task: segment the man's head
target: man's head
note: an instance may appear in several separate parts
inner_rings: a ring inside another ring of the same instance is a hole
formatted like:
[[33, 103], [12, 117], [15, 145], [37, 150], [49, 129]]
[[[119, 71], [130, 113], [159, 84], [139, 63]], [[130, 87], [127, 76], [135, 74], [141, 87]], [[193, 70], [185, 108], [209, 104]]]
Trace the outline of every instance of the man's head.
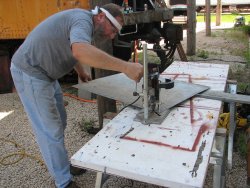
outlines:
[[115, 4], [111, 3], [110, 3], [103, 6], [98, 9], [98, 14], [94, 16], [94, 33], [95, 37], [104, 37], [109, 39], [113, 39], [120, 30], [124, 22], [123, 17], [123, 15], [121, 11], [121, 7]]

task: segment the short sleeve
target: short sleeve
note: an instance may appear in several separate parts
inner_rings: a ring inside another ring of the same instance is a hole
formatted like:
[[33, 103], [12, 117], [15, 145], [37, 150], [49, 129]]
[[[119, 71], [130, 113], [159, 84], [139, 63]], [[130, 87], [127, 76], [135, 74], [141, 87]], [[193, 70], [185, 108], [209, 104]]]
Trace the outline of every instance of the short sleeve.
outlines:
[[87, 18], [76, 19], [73, 23], [70, 30], [70, 44], [82, 42], [87, 43], [91, 43], [93, 30], [93, 23], [91, 17], [89, 19]]

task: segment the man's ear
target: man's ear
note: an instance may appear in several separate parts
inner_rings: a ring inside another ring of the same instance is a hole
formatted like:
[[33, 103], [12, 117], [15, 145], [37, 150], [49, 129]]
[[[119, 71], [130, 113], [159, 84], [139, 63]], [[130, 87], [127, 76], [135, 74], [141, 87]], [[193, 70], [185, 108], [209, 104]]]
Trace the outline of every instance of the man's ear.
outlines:
[[97, 16], [97, 20], [99, 23], [103, 23], [105, 21], [105, 17], [106, 17], [105, 13], [102, 12], [97, 15], [95, 16]]

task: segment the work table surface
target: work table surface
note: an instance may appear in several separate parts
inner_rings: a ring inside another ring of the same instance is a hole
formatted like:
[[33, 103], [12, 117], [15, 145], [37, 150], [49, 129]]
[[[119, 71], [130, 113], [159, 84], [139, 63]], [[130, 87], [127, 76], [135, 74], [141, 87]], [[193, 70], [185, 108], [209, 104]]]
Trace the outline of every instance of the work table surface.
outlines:
[[[160, 124], [155, 124], [145, 125], [139, 122], [134, 121], [134, 118], [140, 109], [132, 107], [128, 107], [121, 112], [75, 154], [71, 159], [71, 163], [76, 166], [110, 174], [167, 187], [202, 187], [204, 183], [209, 162], [210, 153], [212, 148], [214, 138], [219, 114], [221, 109], [221, 101], [194, 97], [173, 108], [165, 120]], [[192, 62], [175, 62], [162, 73], [163, 77], [170, 78], [191, 83], [209, 86], [211, 90], [218, 91], [224, 91], [226, 83], [229, 65], [196, 63]]]

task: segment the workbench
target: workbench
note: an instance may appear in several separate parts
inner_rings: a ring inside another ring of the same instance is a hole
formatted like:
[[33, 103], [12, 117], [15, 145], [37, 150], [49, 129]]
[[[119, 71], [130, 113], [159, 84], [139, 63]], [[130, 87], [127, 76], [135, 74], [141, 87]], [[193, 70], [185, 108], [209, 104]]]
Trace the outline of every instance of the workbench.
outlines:
[[[218, 118], [221, 111], [222, 102], [218, 100], [207, 99], [198, 97], [194, 97], [186, 101], [173, 107], [164, 121], [160, 124], [153, 124], [145, 125], [139, 122], [134, 121], [135, 116], [141, 110], [135, 107], [128, 107], [121, 112], [113, 119], [97, 134], [76, 153], [72, 156], [71, 161], [72, 165], [82, 168], [85, 168], [99, 172], [99, 174], [110, 174], [161, 186], [170, 187], [203, 187], [209, 163], [216, 132]], [[161, 76], [164, 77], [195, 84], [205, 85], [210, 87], [210, 91], [224, 91], [226, 84], [229, 66], [222, 64], [212, 64], [189, 62], [175, 62], [163, 72]]]

